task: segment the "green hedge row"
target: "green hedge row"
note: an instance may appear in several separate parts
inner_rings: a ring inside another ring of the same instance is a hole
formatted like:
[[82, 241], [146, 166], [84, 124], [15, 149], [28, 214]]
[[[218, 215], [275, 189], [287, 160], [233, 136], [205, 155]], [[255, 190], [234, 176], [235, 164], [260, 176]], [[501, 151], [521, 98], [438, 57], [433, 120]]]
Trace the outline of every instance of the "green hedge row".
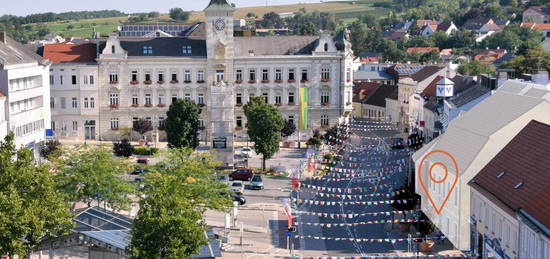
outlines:
[[154, 147], [150, 147], [150, 154], [149, 151], [148, 152], [147, 147], [135, 147], [133, 153], [135, 155], [154, 155], [158, 153], [159, 151], [159, 149]]

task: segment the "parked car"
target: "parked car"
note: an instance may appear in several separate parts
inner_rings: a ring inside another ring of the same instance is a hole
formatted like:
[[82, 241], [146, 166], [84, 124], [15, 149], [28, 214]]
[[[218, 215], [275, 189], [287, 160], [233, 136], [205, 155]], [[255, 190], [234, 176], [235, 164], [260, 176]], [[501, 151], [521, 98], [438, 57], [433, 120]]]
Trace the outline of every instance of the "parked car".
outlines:
[[233, 196], [232, 194], [233, 200], [234, 201], [238, 202], [239, 205], [244, 205], [246, 202], [246, 198], [245, 200], [244, 196], [235, 194]]
[[241, 151], [241, 155], [247, 158], [251, 158], [252, 156], [253, 151], [252, 150], [250, 147], [243, 147]]
[[264, 186], [262, 178], [260, 175], [256, 175], [251, 179], [250, 184], [250, 188], [254, 190], [263, 190], [264, 188]]
[[253, 178], [255, 174], [253, 170], [254, 169], [246, 168], [241, 168], [236, 170], [229, 175], [229, 179], [230, 181], [237, 180], [245, 181], [249, 181]]
[[232, 191], [238, 194], [242, 194], [244, 190], [244, 185], [242, 181], [234, 181], [231, 186], [231, 191]]
[[148, 159], [148, 158], [143, 157], [141, 158], [137, 158], [136, 162], [139, 164], [142, 164], [147, 165], [149, 160]]
[[220, 182], [225, 183], [223, 184], [229, 185], [229, 180], [227, 175], [220, 175], [219, 178]]

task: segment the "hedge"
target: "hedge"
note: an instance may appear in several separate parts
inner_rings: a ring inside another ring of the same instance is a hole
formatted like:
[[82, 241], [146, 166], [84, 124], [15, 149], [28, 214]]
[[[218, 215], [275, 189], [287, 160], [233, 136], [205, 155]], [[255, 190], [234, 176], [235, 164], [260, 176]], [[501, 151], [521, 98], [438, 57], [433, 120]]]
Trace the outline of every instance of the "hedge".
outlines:
[[154, 155], [158, 153], [159, 151], [159, 149], [154, 147], [150, 147], [150, 154], [149, 151], [148, 152], [147, 147], [135, 147], [134, 150], [133, 154], [136, 155]]

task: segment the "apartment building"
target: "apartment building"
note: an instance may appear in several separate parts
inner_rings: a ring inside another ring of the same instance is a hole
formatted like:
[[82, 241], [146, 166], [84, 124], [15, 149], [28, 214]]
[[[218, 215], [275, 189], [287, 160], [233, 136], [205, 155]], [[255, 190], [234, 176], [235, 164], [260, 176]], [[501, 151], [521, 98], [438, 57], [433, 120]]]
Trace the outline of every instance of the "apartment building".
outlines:
[[3, 111], [5, 120], [7, 124], [7, 130], [14, 133], [16, 145], [28, 147], [34, 150], [37, 155], [45, 139], [45, 129], [49, 128], [50, 124], [50, 93], [48, 76], [49, 72], [50, 62], [41, 57], [14, 40], [8, 37], [5, 32], [0, 32], [0, 91], [5, 98], [5, 106], [1, 106]]

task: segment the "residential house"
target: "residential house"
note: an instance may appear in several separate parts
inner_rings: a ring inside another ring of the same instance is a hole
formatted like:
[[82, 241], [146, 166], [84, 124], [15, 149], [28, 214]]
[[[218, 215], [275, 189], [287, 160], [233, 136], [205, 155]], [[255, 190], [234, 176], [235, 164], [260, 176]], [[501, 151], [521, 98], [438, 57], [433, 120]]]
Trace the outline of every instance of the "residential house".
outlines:
[[546, 6], [532, 6], [528, 8], [523, 12], [523, 22], [540, 23], [550, 23], [550, 7]]
[[487, 37], [493, 34], [501, 31], [504, 27], [510, 23], [510, 20], [505, 20], [494, 18], [495, 19], [489, 18], [477, 18], [466, 21], [463, 27], [468, 30], [473, 31], [476, 37], [476, 42], [481, 42]]
[[486, 49], [479, 52], [473, 56], [473, 59], [478, 61], [483, 64], [491, 64], [496, 61], [500, 59], [506, 55], [508, 53], [506, 49]]
[[96, 61], [97, 55], [97, 45], [93, 43], [85, 44], [49, 44], [44, 46], [41, 51], [42, 56], [52, 62], [50, 69], [50, 105], [52, 116], [52, 127], [56, 137], [61, 139], [84, 140], [92, 140], [99, 139], [99, 106], [100, 108], [99, 90], [98, 65]]
[[453, 31], [459, 30], [453, 22], [448, 23], [432, 24], [427, 24], [422, 27], [421, 30], [421, 35], [426, 37], [429, 36], [438, 31], [444, 32], [446, 35], [450, 35]]
[[418, 64], [396, 64], [387, 68], [385, 71], [393, 77], [395, 82], [397, 83], [401, 79], [409, 76], [415, 73], [424, 68], [424, 65]]
[[474, 258], [534, 258], [541, 259], [550, 257], [550, 243], [548, 238], [550, 222], [550, 155], [550, 125], [535, 120], [531, 120], [503, 147], [479, 172], [469, 183], [471, 194], [471, 208], [470, 213], [472, 242], [471, 249]]
[[521, 25], [519, 26], [529, 28], [533, 30], [536, 30], [541, 31], [545, 38], [550, 38], [550, 23], [521, 23]]
[[437, 26], [439, 23], [438, 21], [432, 20], [422, 19], [418, 19], [417, 21], [416, 19], [416, 24], [417, 28], [421, 29], [425, 26], [429, 25], [430, 26], [436, 26], [433, 28], [437, 28]]
[[367, 97], [362, 100], [359, 113], [361, 118], [367, 118], [371, 120], [384, 121], [388, 121], [389, 119], [386, 114], [386, 98], [397, 98], [398, 93], [398, 89], [396, 85], [380, 85], [370, 93]]
[[374, 82], [355, 82], [353, 88], [353, 116], [355, 117], [359, 117], [363, 116], [361, 110], [362, 112], [362, 104], [378, 87], [382, 85], [382, 83]]
[[440, 51], [438, 47], [410, 47], [409, 49], [408, 47], [406, 51], [409, 55], [417, 53], [423, 54], [428, 53], [432, 51], [435, 51], [439, 53]]
[[[550, 124], [550, 101], [547, 97], [550, 93], [547, 87], [510, 79], [492, 95], [459, 116], [450, 123], [446, 132], [426, 145], [414, 154], [415, 168], [421, 169], [423, 173], [419, 173], [415, 176], [416, 191], [421, 197], [421, 210], [426, 215], [457, 249], [466, 251], [471, 249], [470, 229], [471, 195], [469, 183], [530, 121], [537, 120], [546, 124]], [[457, 175], [456, 186], [450, 191], [456, 177], [448, 177], [440, 183], [432, 183], [428, 175], [443, 175], [445, 169], [449, 171], [451, 176]], [[425, 183], [426, 188], [435, 204], [442, 204], [443, 200], [450, 194], [446, 203], [438, 213], [432, 206], [420, 183]], [[430, 152], [437, 150], [442, 150], [452, 155], [457, 166], [448, 156], [441, 153], [433, 153], [427, 156]], [[443, 164], [447, 167], [433, 166], [437, 164]]]
[[18, 147], [24, 146], [33, 150], [37, 156], [45, 140], [45, 130], [50, 128], [50, 87], [48, 77], [50, 66], [50, 62], [44, 59], [21, 44], [7, 36], [5, 32], [0, 32], [0, 91], [4, 96], [5, 106], [0, 106], [4, 114], [7, 124], [8, 130], [14, 133], [14, 144]]
[[413, 95], [418, 92], [422, 92], [438, 75], [446, 75], [449, 71], [445, 67], [435, 66], [426, 66], [407, 77], [403, 78], [398, 81], [398, 98], [400, 105], [401, 116], [399, 118], [395, 118], [395, 122], [406, 131], [411, 131], [415, 128], [416, 123], [411, 116], [411, 109], [410, 102]]
[[387, 31], [383, 33], [383, 38], [394, 41], [398, 42], [404, 39], [408, 39], [410, 36], [408, 30], [404, 29], [398, 29], [400, 30], [395, 30]]

